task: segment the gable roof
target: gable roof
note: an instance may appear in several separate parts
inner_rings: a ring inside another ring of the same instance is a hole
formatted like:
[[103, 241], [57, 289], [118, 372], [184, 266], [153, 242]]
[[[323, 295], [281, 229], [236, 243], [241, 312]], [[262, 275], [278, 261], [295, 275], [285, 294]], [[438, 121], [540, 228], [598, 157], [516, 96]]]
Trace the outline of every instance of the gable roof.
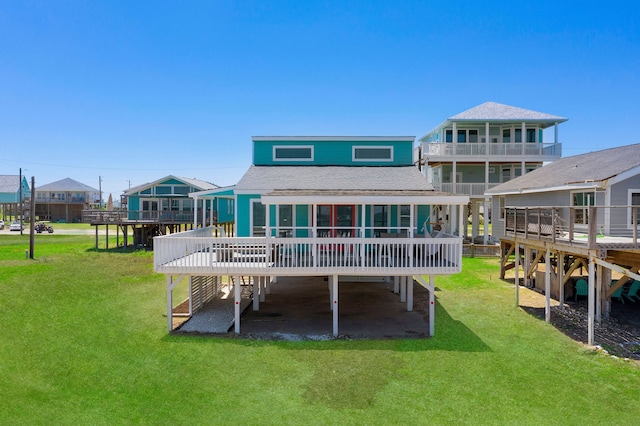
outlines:
[[209, 190], [218, 188], [218, 186], [209, 182], [193, 178], [189, 178], [179, 177], [173, 175], [169, 175], [154, 181], [146, 183], [129, 188], [127, 190], [123, 191], [124, 195], [130, 195], [134, 194], [143, 190], [160, 184], [168, 180], [177, 180], [186, 184], [194, 187], [199, 191]]
[[236, 192], [249, 191], [280, 190], [428, 190], [433, 189], [416, 167], [412, 166], [382, 167], [315, 166], [258, 166], [252, 165], [238, 183], [235, 188]]
[[19, 175], [0, 175], [0, 193], [16, 193], [19, 191], [20, 187], [19, 183], [20, 179]]
[[36, 192], [43, 191], [80, 192], [99, 192], [99, 190], [77, 181], [70, 178], [66, 178], [64, 179], [47, 184], [37, 187], [36, 188]]
[[636, 174], [640, 174], [640, 144], [634, 144], [562, 158], [540, 168], [490, 189], [485, 193], [491, 195], [500, 195], [512, 193], [538, 192], [567, 189], [571, 187], [598, 186], [604, 186], [615, 178], [625, 179]]

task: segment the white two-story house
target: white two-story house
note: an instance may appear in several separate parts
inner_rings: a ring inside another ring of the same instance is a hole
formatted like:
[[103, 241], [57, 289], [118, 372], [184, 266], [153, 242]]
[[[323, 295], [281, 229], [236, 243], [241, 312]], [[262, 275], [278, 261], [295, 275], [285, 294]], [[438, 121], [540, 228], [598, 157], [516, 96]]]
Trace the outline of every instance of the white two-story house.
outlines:
[[[488, 217], [491, 211], [490, 195], [485, 195], [486, 190], [540, 167], [546, 162], [551, 162], [561, 157], [561, 145], [558, 139], [558, 124], [565, 122], [567, 118], [493, 102], [486, 102], [449, 118], [420, 139], [419, 153], [424, 172], [436, 191], [470, 196], [470, 206], [464, 216], [464, 224], [454, 223], [459, 214], [449, 212], [451, 219], [451, 232], [465, 236], [476, 242], [489, 243]], [[468, 225], [469, 214], [472, 226], [469, 234]], [[553, 128], [552, 134], [548, 135], [545, 129]]]

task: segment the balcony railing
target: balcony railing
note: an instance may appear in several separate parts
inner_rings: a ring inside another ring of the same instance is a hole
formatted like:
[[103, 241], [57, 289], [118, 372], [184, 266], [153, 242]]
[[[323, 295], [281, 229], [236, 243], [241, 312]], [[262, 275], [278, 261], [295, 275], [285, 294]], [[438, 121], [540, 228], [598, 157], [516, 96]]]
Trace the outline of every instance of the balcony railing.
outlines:
[[560, 158], [562, 154], [561, 143], [539, 143], [424, 143], [424, 155], [430, 159], [440, 156], [527, 156], [550, 158]]
[[378, 276], [383, 275], [449, 274], [461, 272], [462, 238], [446, 235], [435, 238], [353, 238], [331, 237], [304, 238], [260, 237], [230, 238], [211, 237], [211, 228], [196, 230], [154, 238], [154, 263], [156, 272], [163, 273], [234, 275], [327, 275], [333, 274]]
[[[194, 212], [172, 211], [148, 211], [118, 210], [114, 211], [96, 210], [83, 210], [82, 219], [84, 223], [100, 224], [114, 222], [134, 222], [173, 223], [193, 223], [194, 219]], [[205, 219], [209, 222], [209, 216]]]
[[487, 189], [492, 188], [500, 184], [498, 183], [490, 183], [487, 185], [484, 183], [434, 183], [434, 190], [439, 191], [457, 194], [473, 196], [483, 196], [486, 190]]
[[629, 206], [532, 207], [506, 207], [504, 212], [505, 236], [551, 241], [593, 248], [600, 247], [639, 248], [638, 241], [640, 206], [627, 205]]

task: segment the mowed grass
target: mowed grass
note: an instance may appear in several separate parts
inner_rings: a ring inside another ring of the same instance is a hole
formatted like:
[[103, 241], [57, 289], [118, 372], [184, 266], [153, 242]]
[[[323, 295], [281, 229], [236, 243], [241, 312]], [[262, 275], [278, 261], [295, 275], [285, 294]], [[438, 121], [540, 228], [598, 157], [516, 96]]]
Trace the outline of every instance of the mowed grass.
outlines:
[[13, 424], [373, 424], [638, 424], [640, 417], [640, 369], [637, 364], [592, 351], [565, 337], [551, 326], [515, 307], [512, 287], [498, 279], [498, 262], [494, 259], [465, 259], [463, 274], [437, 278], [436, 336], [429, 339], [367, 341], [277, 342], [223, 338], [169, 335], [166, 330], [165, 276], [152, 273], [152, 252], [94, 251], [91, 236], [53, 235], [36, 238], [36, 260], [24, 259], [29, 236], [0, 236], [0, 424]]

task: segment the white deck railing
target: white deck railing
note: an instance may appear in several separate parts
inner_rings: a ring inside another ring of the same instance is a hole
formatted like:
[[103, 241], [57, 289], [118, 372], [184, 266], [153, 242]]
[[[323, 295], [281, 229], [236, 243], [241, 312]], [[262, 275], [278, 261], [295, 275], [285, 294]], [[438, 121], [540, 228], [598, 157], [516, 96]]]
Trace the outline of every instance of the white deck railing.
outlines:
[[424, 143], [424, 155], [430, 158], [437, 156], [535, 156], [555, 158], [560, 158], [562, 154], [561, 143], [545, 143], [537, 142], [535, 143]]
[[455, 236], [432, 238], [267, 238], [263, 237], [227, 238], [212, 237], [208, 235], [187, 232], [154, 238], [154, 266], [156, 272], [169, 273], [224, 275], [329, 275], [333, 274], [354, 275], [377, 275], [452, 274], [461, 271], [462, 239]]

